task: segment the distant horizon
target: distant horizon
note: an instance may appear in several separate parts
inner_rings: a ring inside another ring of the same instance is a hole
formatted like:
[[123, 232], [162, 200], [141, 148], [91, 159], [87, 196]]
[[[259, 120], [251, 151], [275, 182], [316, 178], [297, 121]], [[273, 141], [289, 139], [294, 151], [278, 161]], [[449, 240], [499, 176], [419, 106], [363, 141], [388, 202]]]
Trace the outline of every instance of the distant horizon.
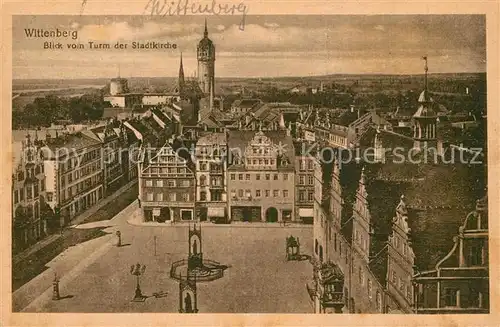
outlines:
[[[215, 76], [215, 79], [266, 79], [289, 78], [291, 79], [296, 78], [315, 78], [341, 76], [424, 76], [425, 73], [370, 73], [334, 73], [323, 75], [281, 76], [268, 77], [254, 76], [243, 77], [231, 76]], [[119, 76], [109, 77], [102, 76], [104, 77], [84, 77], [74, 78], [70, 77], [60, 78], [53, 77], [43, 78], [13, 78], [12, 81], [41, 80], [96, 80], [103, 79], [110, 80]], [[446, 72], [428, 73], [428, 76], [439, 75], [464, 75], [487, 74], [487, 71], [479, 71], [475, 72]], [[178, 78], [178, 76], [127, 76], [129, 77], [120, 76], [118, 77], [125, 79], [143, 79], [152, 78], [156, 79], [167, 78]], [[192, 79], [192, 77], [186, 77], [186, 79]]]
[[[486, 71], [486, 15], [323, 15], [319, 16], [301, 15], [247, 15], [244, 31], [239, 28], [240, 18], [232, 16], [173, 16], [168, 19], [138, 15], [132, 16], [20, 15], [13, 17], [13, 51], [12, 76], [17, 79], [36, 79], [40, 76], [52, 79], [108, 78], [119, 74], [123, 77], [178, 77], [181, 52], [185, 77], [195, 76], [197, 69], [197, 44], [203, 37], [204, 23], [207, 18], [208, 36], [215, 44], [215, 76], [222, 78], [268, 78], [320, 76], [337, 74], [344, 75], [416, 75], [424, 72], [423, 56], [428, 56], [430, 73], [478, 73]], [[50, 33], [56, 30], [64, 32], [72, 37], [45, 37], [26, 32], [40, 29]], [[169, 45], [162, 49], [152, 46], [148, 48], [134, 47], [137, 42], [144, 44], [156, 44]]]

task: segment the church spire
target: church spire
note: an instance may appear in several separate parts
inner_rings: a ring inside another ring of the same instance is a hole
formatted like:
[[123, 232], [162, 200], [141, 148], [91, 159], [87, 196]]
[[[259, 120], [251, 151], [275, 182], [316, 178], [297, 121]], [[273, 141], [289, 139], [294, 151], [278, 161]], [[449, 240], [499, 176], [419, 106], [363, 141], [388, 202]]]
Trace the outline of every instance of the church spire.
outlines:
[[205, 25], [204, 34], [204, 38], [208, 38], [208, 31], [207, 24], [207, 20], [205, 17]]
[[182, 57], [182, 53], [181, 51], [180, 60], [179, 74], [178, 78], [179, 88], [179, 93], [181, 93], [185, 82], [184, 74], [183, 63]]
[[429, 101], [428, 88], [428, 58], [427, 56], [423, 56], [422, 58], [425, 62], [424, 71], [425, 71], [424, 80], [424, 90], [423, 94], [424, 94], [423, 100], [427, 102]]

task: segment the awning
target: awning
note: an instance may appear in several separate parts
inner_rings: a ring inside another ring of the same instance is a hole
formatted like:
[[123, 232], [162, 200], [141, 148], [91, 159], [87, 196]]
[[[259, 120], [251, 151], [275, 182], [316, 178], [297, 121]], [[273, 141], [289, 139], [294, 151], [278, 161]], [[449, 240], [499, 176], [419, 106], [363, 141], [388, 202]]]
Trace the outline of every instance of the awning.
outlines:
[[313, 217], [313, 209], [311, 208], [299, 208], [299, 216], [302, 217]]
[[225, 208], [208, 207], [207, 214], [208, 217], [225, 217]]

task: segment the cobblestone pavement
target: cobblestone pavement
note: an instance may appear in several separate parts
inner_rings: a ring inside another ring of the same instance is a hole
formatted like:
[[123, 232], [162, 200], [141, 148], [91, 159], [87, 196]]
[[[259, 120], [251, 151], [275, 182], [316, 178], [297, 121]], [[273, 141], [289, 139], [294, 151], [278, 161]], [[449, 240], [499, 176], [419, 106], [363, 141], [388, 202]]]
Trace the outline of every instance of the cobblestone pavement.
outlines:
[[[110, 232], [121, 230], [123, 247], [110, 246], [103, 250], [106, 242], [113, 244], [115, 237], [111, 235], [97, 246], [88, 241], [89, 251], [85, 257], [96, 257], [85, 267], [75, 267], [64, 274], [71, 277], [61, 279], [61, 295], [64, 299], [52, 302], [46, 295], [51, 286], [49, 278], [41, 280], [45, 288], [45, 296], [40, 292], [29, 307], [23, 306], [27, 311], [48, 312], [178, 312], [178, 283], [169, 277], [170, 264], [174, 261], [187, 258], [188, 246], [188, 226], [169, 228], [159, 228], [129, 225], [126, 221], [140, 210], [135, 203], [111, 220]], [[198, 284], [198, 307], [200, 312], [223, 313], [308, 313], [313, 311], [305, 285], [312, 275], [312, 267], [308, 261], [290, 262], [285, 261], [285, 237], [291, 234], [300, 238], [303, 254], [311, 254], [312, 244], [312, 230], [310, 226], [289, 228], [233, 228], [229, 225], [224, 228], [202, 228], [203, 248], [204, 258], [214, 260], [230, 267], [222, 279]], [[145, 296], [158, 292], [168, 292], [167, 296], [159, 298], [151, 297], [140, 303], [131, 301], [134, 295], [136, 278], [130, 274], [130, 266], [138, 262], [146, 265], [145, 275], [141, 279], [141, 287]], [[75, 260], [72, 254], [67, 253], [68, 260]], [[157, 240], [155, 254], [155, 235]]]

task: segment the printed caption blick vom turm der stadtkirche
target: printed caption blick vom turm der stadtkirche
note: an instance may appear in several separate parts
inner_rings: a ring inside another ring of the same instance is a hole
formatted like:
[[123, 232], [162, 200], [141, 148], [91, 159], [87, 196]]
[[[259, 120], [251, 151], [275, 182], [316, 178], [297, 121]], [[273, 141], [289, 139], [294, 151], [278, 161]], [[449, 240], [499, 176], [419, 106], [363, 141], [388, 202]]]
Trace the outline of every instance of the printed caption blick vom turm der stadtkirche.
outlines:
[[141, 49], [150, 50], [173, 49], [177, 49], [177, 44], [168, 42], [144, 41], [120, 42], [122, 41], [110, 42], [104, 42], [88, 41], [84, 43], [77, 42], [78, 38], [78, 30], [64, 30], [56, 29], [52, 30], [36, 29], [31, 29], [25, 29], [25, 34], [27, 38], [36, 38], [40, 39], [55, 38], [58, 40], [44, 41], [43, 44], [43, 49], [50, 50], [60, 50], [67, 49], [71, 50], [90, 49], [102, 50], [111, 49], [123, 50], [128, 49]]

